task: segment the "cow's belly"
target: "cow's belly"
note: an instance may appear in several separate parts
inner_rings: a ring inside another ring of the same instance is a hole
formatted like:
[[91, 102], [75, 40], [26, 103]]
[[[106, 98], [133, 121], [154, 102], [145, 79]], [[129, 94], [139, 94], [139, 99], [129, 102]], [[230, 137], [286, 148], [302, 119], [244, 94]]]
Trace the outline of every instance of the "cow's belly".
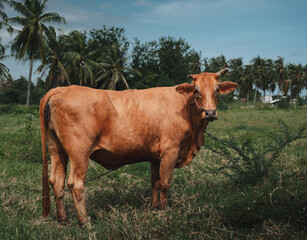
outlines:
[[90, 159], [98, 163], [107, 169], [112, 170], [116, 169], [125, 165], [135, 163], [146, 161], [150, 161], [153, 159], [152, 158], [143, 153], [136, 153], [124, 155], [122, 155], [108, 151], [103, 149], [100, 149], [95, 151], [91, 154]]

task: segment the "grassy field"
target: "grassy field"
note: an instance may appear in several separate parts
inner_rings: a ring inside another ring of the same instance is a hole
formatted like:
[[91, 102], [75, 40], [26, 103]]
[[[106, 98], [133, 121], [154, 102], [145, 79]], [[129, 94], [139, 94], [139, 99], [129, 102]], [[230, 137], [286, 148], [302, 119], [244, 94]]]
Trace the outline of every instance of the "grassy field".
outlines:
[[[151, 189], [150, 182], [150, 167], [148, 162], [126, 166], [103, 177], [86, 183], [86, 203], [91, 222], [90, 226], [83, 228], [78, 227], [76, 214], [69, 190], [65, 195], [66, 210], [70, 223], [66, 226], [59, 225], [56, 220], [56, 210], [53, 198], [50, 218], [45, 219], [41, 218], [42, 208], [40, 199], [41, 193], [41, 173], [42, 169], [40, 143], [39, 122], [37, 110], [31, 109], [31, 114], [19, 107], [16, 113], [0, 113], [0, 239], [307, 239], [307, 143], [306, 138], [289, 143], [268, 168], [268, 173], [257, 182], [238, 185], [229, 176], [230, 170], [216, 170], [228, 163], [226, 158], [203, 147], [191, 164], [184, 168], [175, 170], [169, 196], [169, 207], [165, 210], [155, 210], [150, 208]], [[252, 142], [251, 147], [258, 153], [269, 151], [274, 141], [278, 141], [280, 137], [278, 119], [282, 119], [289, 127], [291, 135], [297, 133], [307, 118], [307, 108], [279, 110], [259, 105], [240, 105], [233, 105], [227, 110], [219, 111], [219, 120], [209, 124], [207, 131], [220, 139], [232, 136], [239, 145], [247, 139]], [[107, 171], [92, 161], [88, 173], [88, 180]], [[216, 169], [215, 173], [209, 170], [208, 166]], [[270, 153], [263, 157], [269, 159]]]

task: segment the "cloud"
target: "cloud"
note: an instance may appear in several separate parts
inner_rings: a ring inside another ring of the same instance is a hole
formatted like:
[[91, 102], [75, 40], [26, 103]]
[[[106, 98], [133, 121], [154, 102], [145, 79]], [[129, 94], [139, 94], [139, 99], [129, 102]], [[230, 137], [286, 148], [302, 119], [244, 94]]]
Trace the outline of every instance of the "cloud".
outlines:
[[69, 0], [62, 1], [58, 0], [50, 1], [49, 9], [56, 12], [61, 16], [65, 18], [67, 22], [66, 26], [61, 25], [65, 29], [81, 29], [88, 30], [92, 28], [98, 28], [105, 24], [106, 25], [113, 25], [122, 24], [130, 18], [123, 13], [113, 13], [109, 10], [114, 6], [114, 2], [105, 2], [101, 4], [97, 4], [97, 2], [91, 1], [86, 4], [81, 2], [73, 2]]
[[[253, 1], [249, 0], [179, 0], [175, 1], [164, 1], [157, 3], [152, 1], [152, 6], [145, 11], [137, 14], [133, 18], [137, 20], [146, 23], [151, 23], [164, 25], [166, 24], [175, 25], [179, 25], [188, 21], [204, 22], [205, 24], [209, 24], [214, 21], [228, 16], [241, 15], [251, 10], [259, 9], [263, 10], [268, 8], [267, 4], [263, 1], [258, 2], [254, 3]], [[145, 0], [137, 0], [140, 1], [147, 1]]]
[[152, 2], [149, 0], [136, 0], [134, 3], [135, 6], [148, 6], [152, 5]]
[[223, 0], [215, 1], [209, 1], [195, 0], [185, 1], [179, 0], [181, 1], [169, 1], [163, 2], [159, 4], [155, 4], [152, 8], [145, 12], [142, 12], [136, 15], [135, 18], [146, 23], [157, 23], [165, 25], [166, 24], [173, 24], [177, 25], [187, 21], [188, 20], [198, 20], [203, 19], [214, 16], [218, 17], [218, 13], [215, 11], [210, 13], [210, 10], [220, 8], [225, 8], [229, 3], [227, 2], [237, 2], [242, 0], [237, 0], [227, 1]]
[[105, 2], [100, 5], [100, 9], [106, 9], [110, 8], [114, 6], [114, 3], [109, 2]]

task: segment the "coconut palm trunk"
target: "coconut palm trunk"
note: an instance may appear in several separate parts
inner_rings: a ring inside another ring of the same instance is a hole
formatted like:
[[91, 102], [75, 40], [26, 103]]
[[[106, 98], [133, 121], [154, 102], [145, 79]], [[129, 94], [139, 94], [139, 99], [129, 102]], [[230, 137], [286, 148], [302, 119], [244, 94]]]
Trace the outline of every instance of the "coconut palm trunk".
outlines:
[[28, 84], [27, 95], [26, 105], [29, 106], [30, 104], [31, 89], [31, 85], [32, 73], [33, 69], [34, 55], [33, 50], [31, 53], [31, 59], [30, 63], [29, 76]]

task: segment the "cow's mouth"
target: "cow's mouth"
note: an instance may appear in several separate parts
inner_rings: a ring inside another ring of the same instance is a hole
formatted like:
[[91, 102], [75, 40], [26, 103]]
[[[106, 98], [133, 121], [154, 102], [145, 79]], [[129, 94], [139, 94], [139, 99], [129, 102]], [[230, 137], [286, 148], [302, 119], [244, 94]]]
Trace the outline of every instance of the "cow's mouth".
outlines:
[[205, 117], [205, 121], [206, 120], [210, 122], [214, 122], [212, 121], [216, 120], [218, 119], [216, 117]]

